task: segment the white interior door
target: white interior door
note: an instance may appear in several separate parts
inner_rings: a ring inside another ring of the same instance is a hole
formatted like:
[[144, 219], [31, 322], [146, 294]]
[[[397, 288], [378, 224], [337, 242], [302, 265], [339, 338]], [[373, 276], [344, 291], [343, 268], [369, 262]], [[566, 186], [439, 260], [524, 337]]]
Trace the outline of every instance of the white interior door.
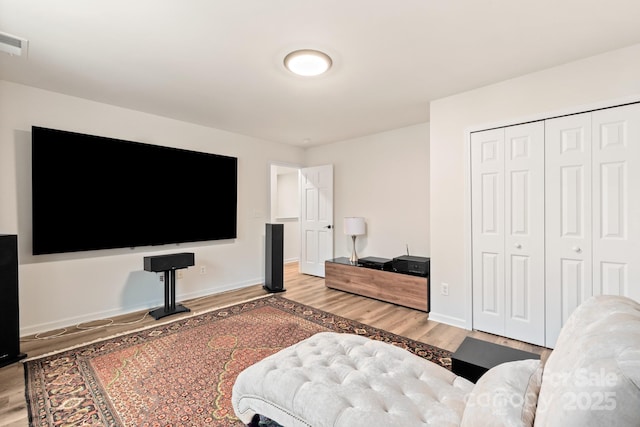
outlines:
[[504, 336], [505, 315], [504, 240], [504, 129], [496, 129], [471, 134], [472, 202], [472, 230], [473, 248], [472, 252], [473, 310], [473, 328]]
[[324, 263], [328, 259], [333, 258], [333, 164], [300, 169], [300, 199], [301, 207], [300, 211], [301, 249], [299, 267], [300, 273], [324, 277], [325, 273]]
[[640, 263], [636, 262], [640, 249], [640, 198], [633, 195], [640, 184], [640, 105], [635, 104], [549, 120], [546, 125], [546, 145], [547, 155], [546, 182], [546, 347], [554, 347], [562, 325], [577, 306], [592, 295], [604, 294], [623, 295], [636, 299], [640, 298], [640, 290], [634, 285], [640, 281]]
[[640, 183], [640, 104], [636, 103], [532, 123], [473, 133], [471, 139], [472, 291], [473, 328], [553, 348], [561, 328], [575, 308], [592, 295], [604, 294], [623, 295], [640, 301], [640, 263], [636, 260], [640, 249], [640, 197], [636, 196]]
[[554, 347], [561, 327], [571, 313], [578, 305], [592, 294], [592, 255], [591, 174], [591, 112], [548, 120], [545, 125], [546, 165], [545, 175], [547, 184], [545, 197], [546, 211], [546, 256], [546, 333], [545, 346]]
[[475, 133], [471, 135], [472, 179], [472, 210], [473, 328], [537, 344], [544, 344], [544, 287], [544, 123], [537, 122], [529, 124]]
[[625, 106], [595, 111], [592, 115], [593, 222], [593, 294], [603, 294], [624, 295], [639, 300], [640, 264], [638, 257], [640, 250], [640, 104], [633, 104]]
[[545, 302], [544, 275], [544, 138], [544, 122], [534, 122], [505, 128], [504, 150], [505, 164], [504, 178], [505, 184], [505, 239], [504, 252], [505, 274], [505, 336], [540, 345], [544, 345], [545, 335], [545, 319], [543, 307]]

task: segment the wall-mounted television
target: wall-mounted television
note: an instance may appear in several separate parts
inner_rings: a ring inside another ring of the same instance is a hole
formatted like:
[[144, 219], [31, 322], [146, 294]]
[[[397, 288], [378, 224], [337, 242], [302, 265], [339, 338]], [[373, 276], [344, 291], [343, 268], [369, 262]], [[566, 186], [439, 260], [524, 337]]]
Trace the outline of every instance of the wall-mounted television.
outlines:
[[226, 156], [34, 126], [32, 130], [32, 228], [34, 255], [230, 239], [237, 238], [237, 158]]

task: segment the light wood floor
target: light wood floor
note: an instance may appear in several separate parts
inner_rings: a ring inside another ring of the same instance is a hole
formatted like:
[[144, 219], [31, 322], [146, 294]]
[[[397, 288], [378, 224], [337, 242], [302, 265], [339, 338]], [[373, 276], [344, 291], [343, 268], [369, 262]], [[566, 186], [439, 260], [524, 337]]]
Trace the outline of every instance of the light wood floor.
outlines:
[[[322, 278], [299, 274], [297, 262], [285, 265], [285, 292], [280, 294], [284, 297], [334, 314], [354, 320], [454, 352], [467, 335], [523, 350], [541, 354], [543, 359], [547, 357], [550, 350], [517, 341], [480, 332], [466, 330], [430, 321], [427, 313], [339, 291], [326, 288]], [[81, 330], [73, 326], [64, 331], [53, 331], [42, 334], [39, 338], [60, 335], [49, 339], [22, 338], [21, 350], [32, 357], [157, 323], [154, 319], [143, 312], [138, 312], [107, 320], [80, 325], [85, 328], [96, 326], [109, 325], [97, 329]], [[15, 363], [0, 369], [0, 426], [23, 427], [28, 426], [28, 416], [24, 394], [24, 372], [22, 363]], [[193, 312], [175, 315], [159, 321], [169, 321], [204, 311], [237, 303], [267, 294], [260, 284], [239, 290], [227, 292], [183, 302]]]

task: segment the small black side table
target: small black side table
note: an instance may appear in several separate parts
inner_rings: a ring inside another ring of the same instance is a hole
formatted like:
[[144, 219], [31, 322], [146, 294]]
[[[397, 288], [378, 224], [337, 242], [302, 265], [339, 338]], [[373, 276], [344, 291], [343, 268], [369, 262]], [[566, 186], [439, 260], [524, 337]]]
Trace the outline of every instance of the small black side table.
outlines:
[[189, 267], [195, 265], [194, 257], [194, 253], [179, 253], [174, 254], [144, 257], [144, 270], [154, 272], [164, 272], [164, 306], [150, 311], [149, 314], [157, 320], [163, 317], [178, 313], [189, 312], [190, 309], [180, 304], [176, 304], [176, 300], [175, 283], [176, 283], [175, 270]]
[[515, 349], [470, 337], [466, 337], [458, 348], [451, 356], [452, 364], [452, 372], [469, 380], [474, 383], [488, 370], [502, 363], [520, 360], [533, 359], [540, 359], [540, 355], [533, 353]]

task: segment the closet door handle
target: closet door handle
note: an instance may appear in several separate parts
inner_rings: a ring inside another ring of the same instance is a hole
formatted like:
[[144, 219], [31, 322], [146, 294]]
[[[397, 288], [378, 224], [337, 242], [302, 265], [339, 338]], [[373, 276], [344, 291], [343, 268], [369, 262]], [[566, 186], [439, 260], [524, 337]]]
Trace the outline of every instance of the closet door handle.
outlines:
[[577, 246], [574, 246], [572, 249], [574, 252], [579, 253], [581, 252], [581, 248]]

